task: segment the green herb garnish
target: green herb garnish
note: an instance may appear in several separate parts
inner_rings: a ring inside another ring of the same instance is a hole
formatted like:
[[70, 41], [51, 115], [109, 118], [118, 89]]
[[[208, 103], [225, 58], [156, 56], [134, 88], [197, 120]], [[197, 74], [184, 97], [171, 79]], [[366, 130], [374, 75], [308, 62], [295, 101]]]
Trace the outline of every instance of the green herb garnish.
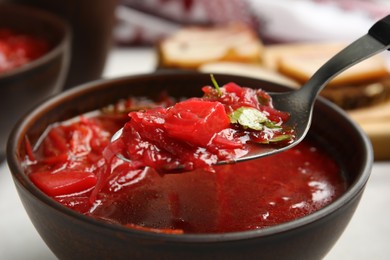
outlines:
[[290, 134], [281, 134], [283, 135], [279, 135], [272, 138], [267, 141], [270, 143], [272, 143], [279, 142], [292, 139], [294, 137]]
[[269, 122], [269, 120], [264, 113], [254, 108], [246, 107], [240, 107], [230, 114], [229, 113], [230, 122], [234, 124], [238, 124], [245, 128], [249, 128], [255, 130], [261, 130], [264, 128], [265, 124]]
[[210, 74], [211, 80], [216, 90], [217, 90], [218, 96], [222, 96], [222, 92], [213, 74]]

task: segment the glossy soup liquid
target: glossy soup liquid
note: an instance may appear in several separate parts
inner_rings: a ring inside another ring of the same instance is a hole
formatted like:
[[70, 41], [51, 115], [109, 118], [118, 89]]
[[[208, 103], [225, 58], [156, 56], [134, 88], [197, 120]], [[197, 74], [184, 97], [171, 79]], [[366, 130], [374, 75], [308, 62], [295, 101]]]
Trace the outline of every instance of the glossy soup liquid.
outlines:
[[[255, 229], [274, 225], [304, 216], [325, 206], [339, 196], [346, 189], [340, 177], [337, 165], [317, 148], [305, 142], [298, 147], [278, 155], [254, 161], [218, 167], [216, 173], [205, 172], [201, 170], [183, 174], [174, 174], [161, 176], [150, 170], [145, 170], [135, 178], [129, 178], [135, 182], [131, 185], [121, 188], [121, 179], [126, 177], [117, 178], [102, 192], [100, 204], [89, 214], [96, 217], [107, 219], [123, 224], [133, 223], [137, 225], [158, 228], [180, 229], [187, 233], [225, 232]], [[111, 193], [108, 187], [119, 188], [119, 192]]]

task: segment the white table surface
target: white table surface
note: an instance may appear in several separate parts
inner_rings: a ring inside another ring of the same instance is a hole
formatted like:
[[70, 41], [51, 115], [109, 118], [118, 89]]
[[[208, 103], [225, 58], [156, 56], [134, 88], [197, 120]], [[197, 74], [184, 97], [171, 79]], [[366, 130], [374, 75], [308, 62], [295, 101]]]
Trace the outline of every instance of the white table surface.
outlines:
[[[326, 256], [325, 260], [342, 260], [346, 259], [363, 260], [370, 259], [381, 260], [390, 259], [390, 161], [384, 162], [375, 162], [373, 168], [371, 176], [362, 199], [356, 212], [345, 231], [330, 253]], [[36, 259], [42, 260], [55, 258], [33, 227], [20, 201], [13, 183], [7, 164], [4, 162], [0, 164], [0, 260], [7, 260]], [[153, 71], [155, 66], [155, 59], [154, 54], [150, 49], [114, 49], [109, 57], [106, 69], [104, 73], [105, 77], [112, 77]]]

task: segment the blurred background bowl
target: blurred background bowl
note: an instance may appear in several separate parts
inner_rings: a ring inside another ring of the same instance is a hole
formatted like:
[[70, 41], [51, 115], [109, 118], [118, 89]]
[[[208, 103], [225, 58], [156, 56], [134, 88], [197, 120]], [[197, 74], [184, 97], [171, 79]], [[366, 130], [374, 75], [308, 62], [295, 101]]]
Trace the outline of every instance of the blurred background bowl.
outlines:
[[0, 75], [0, 159], [4, 159], [7, 139], [12, 128], [17, 120], [21, 116], [34, 106], [46, 98], [61, 91], [65, 81], [69, 65], [71, 37], [71, 32], [67, 23], [58, 17], [44, 11], [19, 5], [0, 3], [0, 28], [8, 28], [18, 32], [40, 37], [49, 43], [50, 49], [45, 55], [22, 66], [2, 73]]
[[[99, 259], [316, 259], [322, 259], [332, 247], [347, 226], [359, 202], [371, 171], [373, 156], [369, 141], [359, 128], [346, 117], [345, 113], [325, 100], [320, 99], [316, 102], [311, 130], [309, 136], [318, 138], [338, 161], [346, 178], [348, 187], [346, 192], [334, 202], [312, 214], [290, 222], [259, 230], [219, 234], [185, 234], [181, 235], [161, 234], [129, 229], [121, 226], [104, 223], [77, 213], [54, 201], [34, 186], [24, 172], [20, 164], [25, 155], [24, 138], [28, 136], [33, 145], [49, 124], [71, 118], [75, 116], [113, 103], [122, 98], [130, 96], [147, 96], [152, 97], [165, 90], [171, 95], [177, 97], [201, 95], [200, 86], [209, 85], [209, 75], [189, 72], [165, 72], [149, 74], [97, 81], [69, 90], [48, 100], [36, 108], [18, 123], [10, 138], [7, 153], [7, 160], [22, 202], [33, 224], [45, 242], [55, 255], [61, 259], [80, 259], [84, 258]], [[285, 91], [289, 88], [277, 84], [251, 78], [218, 74], [216, 76], [221, 84], [232, 81], [244, 86], [255, 88], [260, 86], [267, 91]]]
[[70, 88], [83, 83], [100, 78], [105, 67], [107, 57], [112, 45], [112, 33], [115, 22], [115, 8], [117, 5], [118, 0], [106, 0], [102, 1], [88, 0], [0, 0], [0, 2], [8, 2], [21, 4], [41, 9], [59, 16], [69, 23], [72, 31], [72, 39], [71, 62], [68, 75], [65, 84], [65, 89]]

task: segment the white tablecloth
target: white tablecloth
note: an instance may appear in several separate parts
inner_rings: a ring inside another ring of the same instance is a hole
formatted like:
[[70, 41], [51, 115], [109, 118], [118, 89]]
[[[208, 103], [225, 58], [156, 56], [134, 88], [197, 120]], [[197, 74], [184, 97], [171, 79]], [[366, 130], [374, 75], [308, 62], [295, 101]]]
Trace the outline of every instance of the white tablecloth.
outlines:
[[[352, 259], [357, 260], [373, 259], [378, 260], [390, 260], [390, 162], [374, 162], [373, 171], [360, 204], [352, 220], [338, 242], [325, 259], [330, 260]], [[6, 163], [4, 161], [0, 166], [0, 259], [5, 260], [38, 259], [36, 260], [55, 259], [55, 257], [43, 242], [31, 223], [19, 199]], [[114, 49], [110, 55], [104, 75], [108, 77], [112, 77], [154, 71], [155, 61], [154, 53], [149, 49]]]

